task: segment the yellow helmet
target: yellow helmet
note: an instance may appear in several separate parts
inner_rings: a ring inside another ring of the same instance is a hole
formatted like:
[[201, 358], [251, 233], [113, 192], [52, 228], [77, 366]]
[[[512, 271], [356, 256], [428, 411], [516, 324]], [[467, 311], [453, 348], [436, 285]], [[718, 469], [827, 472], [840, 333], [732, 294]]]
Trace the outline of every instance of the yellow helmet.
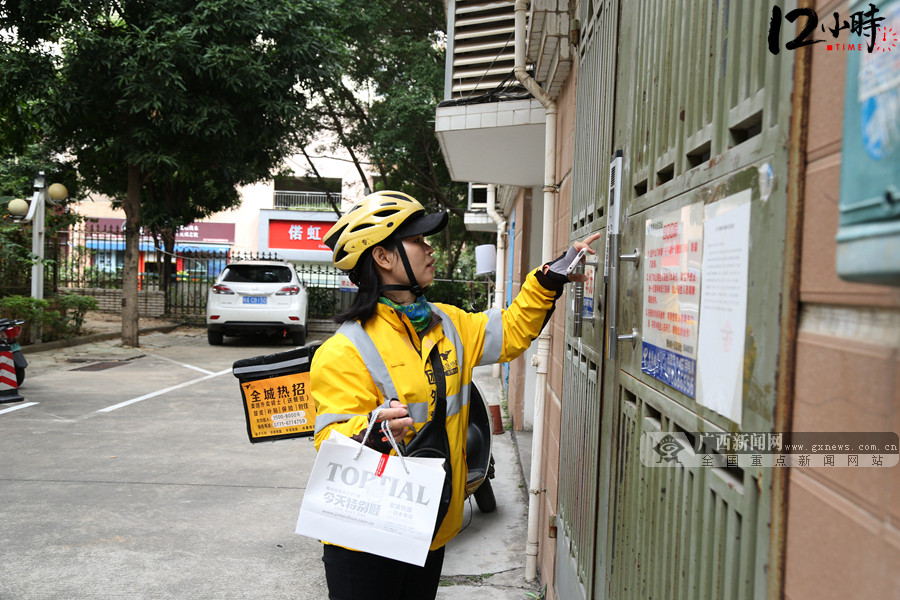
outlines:
[[426, 215], [424, 207], [415, 199], [405, 193], [394, 191], [380, 191], [368, 195], [344, 214], [330, 229], [326, 234], [324, 243], [333, 250], [333, 261], [336, 267], [346, 271], [354, 268], [363, 253], [394, 234], [403, 237], [418, 235], [430, 235], [443, 229], [446, 225], [449, 215], [445, 213]]

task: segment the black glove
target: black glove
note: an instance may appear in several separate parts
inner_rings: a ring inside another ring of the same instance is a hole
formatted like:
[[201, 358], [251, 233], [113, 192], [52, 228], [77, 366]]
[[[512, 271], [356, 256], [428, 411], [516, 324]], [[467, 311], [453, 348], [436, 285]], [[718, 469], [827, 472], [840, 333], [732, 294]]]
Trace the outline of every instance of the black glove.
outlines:
[[578, 250], [572, 245], [567, 252], [561, 255], [556, 259], [544, 265], [536, 274], [539, 283], [545, 288], [552, 291], [558, 292], [558, 296], [563, 291], [564, 287], [570, 280], [566, 273], [568, 268], [578, 254]]

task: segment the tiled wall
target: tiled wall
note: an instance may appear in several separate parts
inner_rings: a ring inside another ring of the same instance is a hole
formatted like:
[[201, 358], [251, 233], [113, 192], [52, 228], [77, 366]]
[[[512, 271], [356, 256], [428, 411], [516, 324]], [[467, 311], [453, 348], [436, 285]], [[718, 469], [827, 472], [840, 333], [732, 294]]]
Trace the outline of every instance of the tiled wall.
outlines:
[[[526, 206], [531, 200], [531, 193], [521, 192], [515, 203], [516, 225], [515, 236], [511, 243], [514, 251], [513, 262], [513, 278], [510, 297], [515, 298], [521, 288], [523, 276], [523, 250], [527, 249], [526, 241], [529, 237], [531, 224], [527, 218]], [[509, 386], [507, 392], [508, 407], [513, 421], [513, 428], [522, 431], [524, 423], [525, 373], [528, 367], [525, 357], [522, 356], [510, 362], [509, 379]]]
[[[900, 431], [900, 288], [857, 284], [840, 280], [835, 274], [835, 261], [843, 113], [843, 93], [847, 54], [827, 51], [820, 45], [811, 52], [808, 137], [802, 235], [800, 287], [800, 322], [797, 343], [792, 429], [798, 431]], [[900, 598], [900, 467], [891, 468], [793, 469], [790, 475], [786, 538], [785, 599]], [[836, 9], [846, 13], [846, 2], [818, 2], [815, 8], [818, 15], [831, 15]]]
[[[543, 582], [548, 583], [553, 580], [556, 552], [555, 540], [548, 537], [550, 515], [556, 515], [558, 499], [560, 436], [569, 433], [560, 431], [564, 355], [565, 351], [565, 316], [572, 299], [568, 296], [572, 293], [571, 284], [557, 303], [556, 310], [549, 325], [552, 334], [548, 370], [548, 388], [545, 398], [544, 444], [543, 449], [542, 486], [546, 491], [543, 497], [539, 522], [539, 547], [538, 566]], [[556, 208], [554, 232], [554, 257], [560, 254], [570, 246], [569, 232], [571, 227], [570, 207], [571, 203], [571, 175], [573, 164], [575, 101], [575, 69], [573, 69], [557, 100], [558, 111], [557, 128], [557, 182], [559, 186]], [[548, 585], [548, 598], [552, 598], [552, 585]]]

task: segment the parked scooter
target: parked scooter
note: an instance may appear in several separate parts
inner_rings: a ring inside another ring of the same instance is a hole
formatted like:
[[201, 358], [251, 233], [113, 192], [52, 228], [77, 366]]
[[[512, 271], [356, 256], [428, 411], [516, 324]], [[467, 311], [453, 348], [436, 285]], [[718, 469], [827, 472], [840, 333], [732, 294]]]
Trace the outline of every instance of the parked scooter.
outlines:
[[477, 506], [481, 512], [488, 513], [496, 510], [496, 501], [490, 480], [495, 477], [494, 468], [494, 459], [492, 455], [492, 429], [487, 402], [474, 382], [470, 383], [469, 419], [466, 448], [466, 458], [468, 470], [466, 489], [466, 497], [474, 495]]
[[23, 355], [21, 347], [17, 341], [22, 331], [22, 325], [26, 322], [21, 320], [12, 320], [4, 318], [0, 320], [0, 343], [6, 342], [11, 348], [15, 370], [17, 386], [21, 386], [25, 379], [25, 369], [28, 365], [27, 361]]

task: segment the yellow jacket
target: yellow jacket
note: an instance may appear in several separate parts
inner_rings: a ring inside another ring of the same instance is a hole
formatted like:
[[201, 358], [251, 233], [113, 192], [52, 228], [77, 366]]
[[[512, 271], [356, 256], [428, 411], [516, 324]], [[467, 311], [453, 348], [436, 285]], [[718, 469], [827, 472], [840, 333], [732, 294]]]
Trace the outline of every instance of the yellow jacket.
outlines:
[[474, 366], [510, 361], [524, 352], [541, 331], [562, 291], [562, 285], [552, 282], [542, 273], [534, 270], [526, 279], [520, 292], [507, 310], [492, 309], [482, 313], [470, 313], [449, 305], [432, 303], [432, 326], [421, 335], [417, 334], [406, 316], [381, 303], [364, 328], [381, 359], [370, 360], [368, 365], [363, 357], [367, 354], [356, 334], [363, 330], [353, 321], [355, 329], [344, 326], [315, 352], [311, 367], [311, 392], [316, 404], [316, 422], [315, 443], [317, 449], [333, 428], [350, 437], [367, 428], [367, 415], [392, 397], [386, 397], [379, 369], [386, 368], [399, 400], [406, 404], [418, 430], [428, 421], [435, 405], [432, 393], [435, 389], [429, 358], [433, 346], [437, 343], [446, 378], [447, 412], [446, 425], [450, 447], [453, 482], [453, 494], [448, 512], [430, 548], [441, 548], [460, 531], [462, 522], [467, 474], [465, 450], [469, 411], [468, 388]]

